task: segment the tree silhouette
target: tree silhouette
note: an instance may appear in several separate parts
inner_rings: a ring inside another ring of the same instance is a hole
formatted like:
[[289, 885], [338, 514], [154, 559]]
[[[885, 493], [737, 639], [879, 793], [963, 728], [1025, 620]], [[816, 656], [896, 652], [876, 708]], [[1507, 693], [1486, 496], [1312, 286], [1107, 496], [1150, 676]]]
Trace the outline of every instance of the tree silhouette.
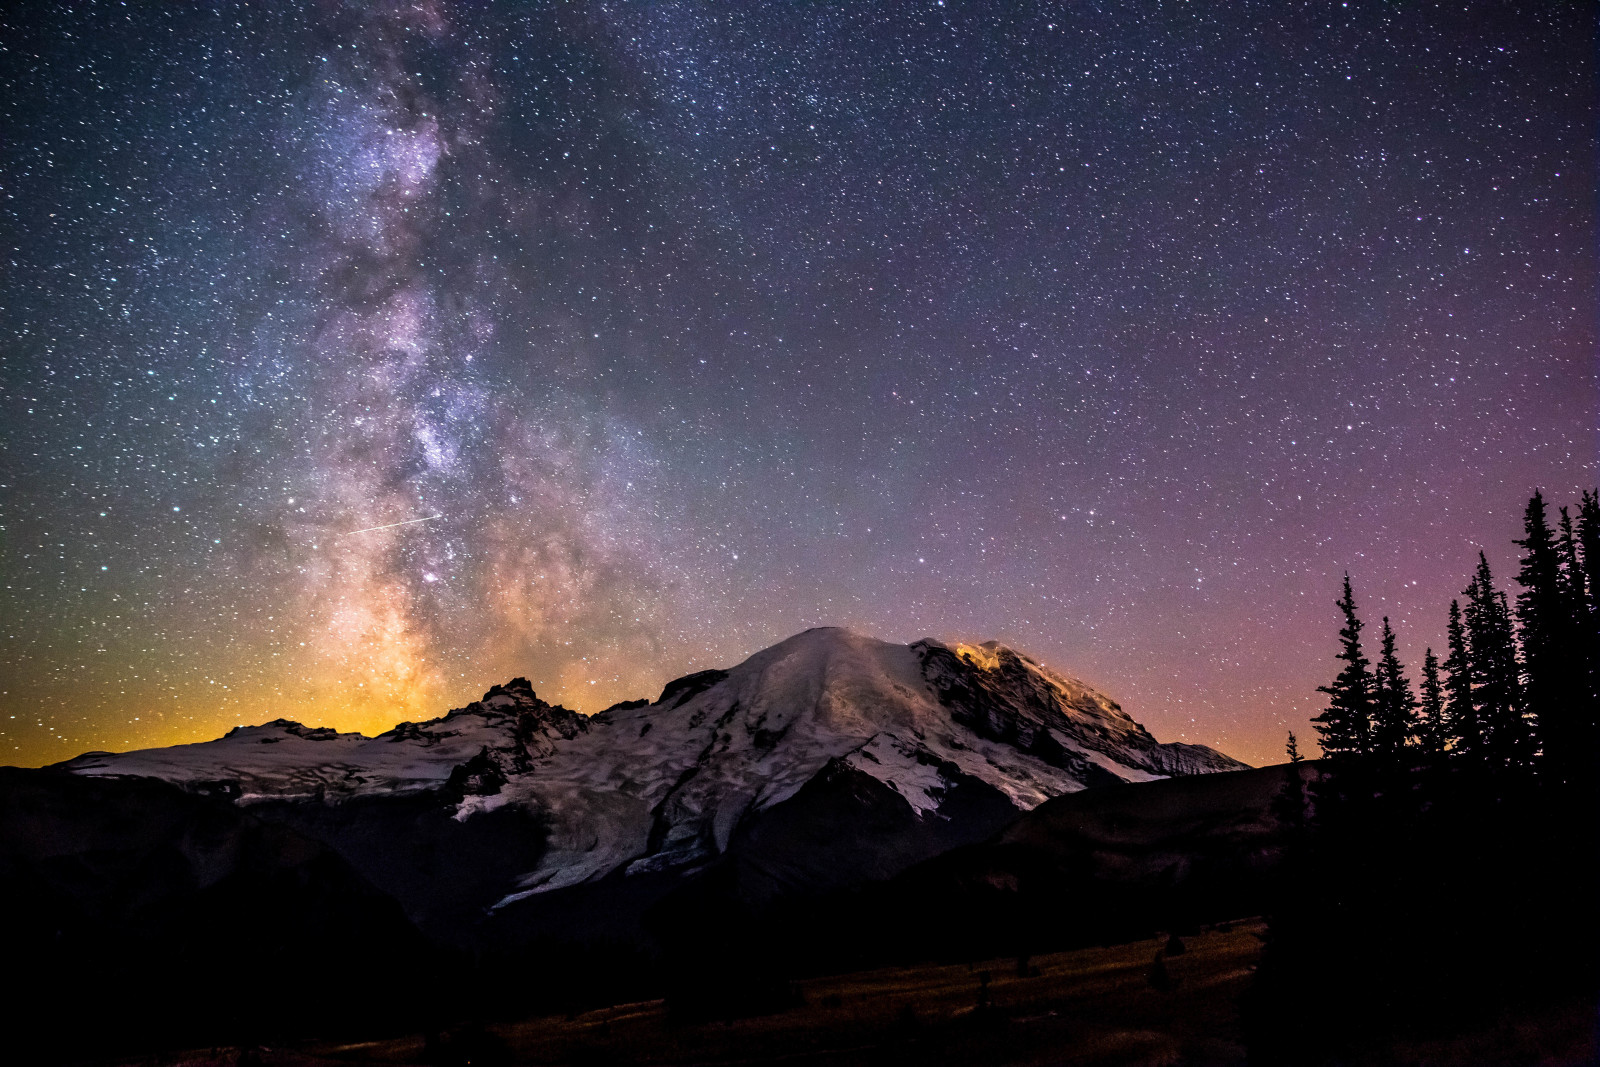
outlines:
[[1297, 738], [1293, 732], [1287, 734], [1286, 751], [1289, 761], [1284, 788], [1274, 796], [1271, 806], [1273, 814], [1288, 833], [1285, 843], [1287, 849], [1294, 850], [1302, 847], [1300, 839], [1305, 831], [1306, 813], [1306, 796], [1300, 765], [1306, 760], [1298, 748]]
[[1523, 666], [1522, 691], [1525, 711], [1533, 718], [1544, 746], [1545, 766], [1558, 781], [1569, 777], [1566, 766], [1574, 751], [1573, 722], [1579, 711], [1582, 672], [1577, 629], [1577, 605], [1569, 595], [1569, 584], [1562, 572], [1560, 549], [1546, 518], [1546, 507], [1541, 493], [1536, 491], [1529, 501], [1524, 516], [1524, 537], [1514, 542], [1524, 549], [1517, 581], [1523, 587], [1515, 602]]
[[1439, 674], [1439, 662], [1431, 647], [1426, 650], [1421, 684], [1420, 717], [1418, 732], [1421, 746], [1430, 758], [1437, 761], [1445, 755], [1448, 736], [1443, 690]]
[[1581, 774], [1591, 787], [1596, 784], [1595, 762], [1600, 756], [1600, 671], [1600, 491], [1584, 492], [1579, 509], [1569, 571], [1569, 582], [1576, 594], [1575, 640], [1582, 653], [1586, 674], [1582, 684], [1583, 691], [1582, 712], [1576, 717], [1575, 740], [1583, 760]]
[[1369, 670], [1348, 574], [1344, 584], [1339, 676], [1324, 688], [1329, 706], [1315, 721], [1330, 757], [1309, 784], [1315, 803], [1303, 828], [1291, 820], [1299, 781], [1297, 766], [1272, 804], [1285, 840], [1266, 943], [1245, 1013], [1253, 1061], [1284, 1063], [1360, 1060], [1395, 1039], [1475, 1022], [1512, 1004], [1540, 1005], [1600, 982], [1600, 951], [1592, 903], [1599, 893], [1591, 854], [1600, 808], [1591, 794], [1573, 795], [1574, 780], [1594, 785], [1593, 764], [1600, 744], [1595, 687], [1600, 639], [1600, 493], [1585, 493], [1581, 507], [1551, 530], [1542, 494], [1535, 493], [1527, 508], [1515, 608], [1495, 583], [1483, 551], [1464, 596], [1450, 603], [1446, 658], [1425, 651], [1419, 697], [1412, 695], [1386, 618], [1376, 664]]
[[1496, 590], [1485, 554], [1479, 551], [1479, 565], [1473, 581], [1465, 592], [1468, 599], [1465, 617], [1473, 686], [1473, 698], [1482, 734], [1482, 756], [1495, 771], [1525, 769], [1530, 763], [1532, 740], [1523, 715], [1523, 699], [1520, 682], [1520, 668], [1509, 606], [1503, 592]]
[[1382, 619], [1381, 654], [1375, 677], [1375, 696], [1373, 704], [1372, 749], [1384, 767], [1395, 769], [1404, 765], [1404, 751], [1413, 743], [1417, 730], [1416, 710], [1417, 703], [1396, 652], [1396, 640], [1387, 616]]
[[[1600, 645], [1591, 622], [1591, 609], [1587, 588], [1587, 576], [1579, 546], [1580, 541], [1568, 508], [1560, 508], [1559, 531], [1556, 547], [1560, 570], [1562, 596], [1565, 601], [1570, 629], [1569, 635], [1575, 697], [1579, 701], [1594, 701], [1600, 698], [1600, 689], [1596, 688], [1597, 673], [1600, 669]], [[1586, 736], [1576, 742], [1585, 748], [1590, 747], [1594, 739]]]
[[1464, 622], [1459, 602], [1452, 599], [1449, 610], [1448, 637], [1448, 654], [1443, 666], [1449, 675], [1446, 687], [1445, 720], [1449, 738], [1453, 741], [1453, 754], [1470, 759], [1481, 759], [1482, 731], [1473, 697], [1472, 669]]
[[1329, 704], [1323, 713], [1313, 718], [1324, 754], [1335, 761], [1348, 760], [1370, 753], [1374, 681], [1361, 646], [1361, 623], [1356, 612], [1349, 573], [1344, 576], [1343, 594], [1337, 604], [1344, 617], [1344, 625], [1340, 631], [1341, 650], [1337, 657], [1344, 665], [1332, 684], [1317, 689], [1329, 697]]
[[1588, 616], [1588, 630], [1592, 639], [1600, 643], [1600, 491], [1583, 493], [1577, 524], [1577, 542], [1581, 550], [1584, 578], [1583, 585]]

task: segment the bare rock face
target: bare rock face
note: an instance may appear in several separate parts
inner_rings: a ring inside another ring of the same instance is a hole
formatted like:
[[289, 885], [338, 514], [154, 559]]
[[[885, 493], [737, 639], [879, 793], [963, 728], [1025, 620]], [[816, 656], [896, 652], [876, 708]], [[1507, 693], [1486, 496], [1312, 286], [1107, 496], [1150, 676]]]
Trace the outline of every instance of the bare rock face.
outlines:
[[541, 700], [521, 677], [434, 721], [402, 724], [374, 739], [281, 720], [234, 731], [214, 742], [122, 754], [89, 753], [60, 766], [75, 775], [161, 777], [191, 792], [221, 795], [334, 846], [365, 877], [400, 900], [414, 920], [462, 931], [486, 915], [503, 929], [511, 917], [555, 913], [592, 889], [624, 901], [614, 911], [638, 910], [680, 882], [718, 872], [728, 892], [750, 899], [886, 876], [948, 848], [985, 838], [1052, 797], [1101, 785], [1238, 769], [1245, 765], [1203, 745], [1161, 744], [1108, 697], [1001, 644], [886, 643], [836, 627], [801, 632], [727, 670], [703, 670], [668, 683], [655, 702], [626, 701], [589, 718]]
[[923, 662], [923, 673], [955, 720], [985, 738], [1001, 741], [1054, 765], [1074, 770], [1086, 785], [1128, 780], [1128, 776], [1087, 757], [1091, 751], [1123, 767], [1161, 776], [1241, 769], [1245, 765], [1204, 745], [1160, 744], [1112, 700], [1082, 684], [996, 642], [952, 648], [934, 640], [913, 644]]

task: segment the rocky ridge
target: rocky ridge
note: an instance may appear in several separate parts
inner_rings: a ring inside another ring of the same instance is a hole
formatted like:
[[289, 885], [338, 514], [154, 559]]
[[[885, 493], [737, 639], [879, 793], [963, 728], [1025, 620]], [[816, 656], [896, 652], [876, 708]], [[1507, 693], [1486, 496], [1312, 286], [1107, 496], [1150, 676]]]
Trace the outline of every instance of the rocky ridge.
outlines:
[[[76, 775], [153, 777], [279, 811], [322, 809], [409, 797], [461, 825], [541, 826], [544, 838], [515, 876], [499, 874], [479, 904], [493, 911], [553, 892], [630, 876], [691, 875], [760, 840], [769, 865], [805, 875], [809, 845], [774, 849], [776, 825], [798, 841], [869, 833], [840, 812], [874, 810], [879, 833], [897, 841], [861, 840], [856, 854], [879, 875], [883, 855], [912, 863], [954, 843], [980, 839], [1050, 798], [1093, 786], [1242, 768], [1243, 764], [1203, 745], [1160, 744], [1112, 700], [1083, 683], [995, 642], [969, 646], [929, 640], [898, 646], [834, 627], [801, 632], [727, 670], [703, 671], [673, 680], [654, 702], [627, 701], [589, 718], [539, 699], [524, 678], [491, 689], [482, 699], [430, 722], [404, 723], [374, 738], [283, 721], [236, 729], [217, 741], [121, 754], [89, 753], [60, 766]], [[373, 861], [362, 872], [382, 886], [384, 865]], [[334, 812], [300, 822], [326, 827]]]

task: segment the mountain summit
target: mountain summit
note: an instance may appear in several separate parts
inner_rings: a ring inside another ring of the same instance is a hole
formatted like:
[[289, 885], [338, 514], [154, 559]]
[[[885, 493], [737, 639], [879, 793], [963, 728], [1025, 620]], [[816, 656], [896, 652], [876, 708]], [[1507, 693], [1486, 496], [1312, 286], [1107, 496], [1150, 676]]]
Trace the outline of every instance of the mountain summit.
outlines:
[[[1205, 746], [1159, 743], [1107, 696], [998, 643], [949, 644], [929, 639], [902, 646], [832, 627], [808, 630], [760, 652], [729, 670], [706, 670], [672, 681], [654, 702], [630, 701], [587, 718], [539, 699], [523, 678], [492, 689], [482, 699], [432, 722], [403, 724], [375, 738], [279, 721], [235, 730], [213, 742], [120, 754], [88, 753], [61, 766], [76, 775], [161, 777], [191, 791], [227, 795], [260, 815], [276, 815], [338, 848], [374, 883], [394, 893], [417, 919], [437, 912], [439, 886], [413, 871], [400, 878], [404, 848], [373, 849], [374, 803], [428, 811], [458, 828], [434, 828], [430, 856], [457, 840], [475, 843], [454, 861], [464, 870], [487, 862], [495, 825], [517, 835], [517, 849], [498, 849], [492, 875], [452, 878], [456, 907], [477, 913], [525, 909], [539, 897], [641, 878], [664, 885], [731, 862], [760, 872], [759, 896], [881, 877], [952, 846], [981, 839], [1051, 797], [1093, 786], [1242, 768], [1246, 765]], [[524, 858], [516, 871], [503, 867], [512, 852]]]

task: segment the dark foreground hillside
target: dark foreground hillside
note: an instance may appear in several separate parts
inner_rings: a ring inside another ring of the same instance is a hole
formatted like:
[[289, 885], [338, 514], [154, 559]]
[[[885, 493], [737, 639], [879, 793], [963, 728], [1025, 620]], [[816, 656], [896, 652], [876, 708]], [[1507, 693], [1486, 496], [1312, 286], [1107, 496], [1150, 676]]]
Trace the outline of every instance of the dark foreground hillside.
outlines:
[[279, 825], [258, 820], [223, 800], [197, 796], [155, 779], [100, 780], [0, 767], [0, 914], [6, 915], [5, 957], [10, 989], [0, 1005], [0, 1037], [14, 1062], [43, 1062], [188, 1041], [232, 1042], [295, 1033], [336, 1031], [358, 1018], [365, 1026], [391, 1024], [403, 1016], [402, 997], [426, 977], [438, 957], [393, 900], [373, 888], [330, 848]]
[[[752, 911], [734, 871], [715, 871], [660, 905], [653, 918], [667, 930], [702, 929], [717, 915], [745, 914], [741, 929], [759, 928], [762, 958], [778, 957], [791, 972], [809, 973], [920, 960], [961, 960], [1126, 941], [1266, 911], [1290, 827], [1304, 821], [1308, 790], [1321, 772], [1310, 762], [1135, 784], [1110, 785], [1054, 798], [1016, 819], [988, 841], [951, 849], [891, 877], [844, 891], [781, 899]], [[1291, 774], [1301, 784], [1299, 790], [1287, 790]], [[1286, 793], [1301, 801], [1286, 806]]]
[[[516, 1018], [537, 1010], [573, 1011], [666, 994], [678, 1020], [747, 1017], [786, 1008], [794, 978], [927, 960], [968, 961], [998, 952], [1035, 952], [1146, 936], [1154, 929], [1256, 912], [1275, 854], [1276, 823], [1268, 808], [1286, 771], [1270, 768], [1087, 791], [1046, 804], [987, 844], [971, 846], [895, 877], [837, 887], [824, 866], [792, 871], [797, 840], [819, 855], [862, 846], [860, 805], [845, 805], [835, 821], [857, 833], [829, 835], [826, 822], [767, 819], [725, 856], [645, 909], [654, 942], [616, 939], [604, 920], [622, 892], [663, 893], [649, 878], [609, 879], [564, 891], [546, 939], [475, 952], [429, 939], [396, 899], [373, 886], [345, 843], [311, 821], [282, 819], [281, 805], [243, 807], [150, 778], [88, 778], [48, 771], [0, 770], [0, 901], [11, 915], [26, 917], [7, 945], [12, 965], [31, 981], [4, 1005], [6, 1032], [39, 1059], [102, 1055], [207, 1042], [282, 1041], [345, 1034], [376, 1035], [421, 1022], [446, 1028], [460, 1018]], [[370, 847], [427, 848], [432, 842], [415, 819], [367, 826]]]
[[[1590, 789], [1445, 767], [1398, 773], [1366, 772], [1359, 766], [1336, 771], [1318, 784], [1318, 815], [1302, 847], [1291, 850], [1279, 875], [1260, 977], [1245, 1004], [1253, 1061], [1265, 1064], [1348, 1063], [1355, 1049], [1472, 1031], [1485, 1019], [1532, 1012], [1575, 995], [1587, 998], [1592, 1026], [1600, 973], [1596, 901], [1600, 899], [1600, 830]], [[1317, 1044], [1308, 1052], [1306, 1034], [1317, 1034]]]
[[[1301, 764], [1088, 790], [1049, 801], [996, 834], [864, 886], [772, 895], [768, 856], [785, 857], [784, 839], [736, 850], [647, 909], [655, 946], [612, 940], [579, 921], [548, 941], [475, 954], [429, 941], [400, 908], [320, 840], [226, 802], [149, 779], [83, 779], [47, 771], [0, 770], [0, 903], [13, 918], [7, 960], [23, 989], [4, 1001], [4, 1034], [22, 1062], [186, 1064], [463, 1063], [1188, 1063], [1590, 1063], [1594, 1000], [1592, 819], [1538, 790], [1484, 807], [1442, 804], [1407, 822], [1362, 802], [1357, 819], [1310, 813], [1311, 801], [1334, 802], [1321, 767]], [[592, 908], [602, 910], [615, 886], [598, 885]]]
[[[1258, 920], [1208, 929], [1172, 945], [1166, 937], [1032, 957], [879, 969], [797, 982], [792, 1006], [768, 1015], [722, 1022], [685, 1023], [676, 1019], [665, 1000], [637, 1002], [566, 1015], [532, 1015], [519, 1020], [410, 1033], [383, 1041], [306, 1044], [289, 1047], [208, 1049], [126, 1062], [146, 1067], [329, 1067], [390, 1064], [775, 1064], [840, 1067], [886, 1064], [948, 1065], [995, 1064], [1125, 1067], [1132, 1065], [1242, 1065], [1247, 1062], [1237, 1003], [1253, 979], [1264, 927]], [[1579, 1064], [1593, 1062], [1592, 1013], [1586, 999], [1568, 996], [1526, 1011], [1487, 1016], [1455, 1036], [1364, 1050], [1348, 1062], [1409, 1067], [1427, 1064]]]

